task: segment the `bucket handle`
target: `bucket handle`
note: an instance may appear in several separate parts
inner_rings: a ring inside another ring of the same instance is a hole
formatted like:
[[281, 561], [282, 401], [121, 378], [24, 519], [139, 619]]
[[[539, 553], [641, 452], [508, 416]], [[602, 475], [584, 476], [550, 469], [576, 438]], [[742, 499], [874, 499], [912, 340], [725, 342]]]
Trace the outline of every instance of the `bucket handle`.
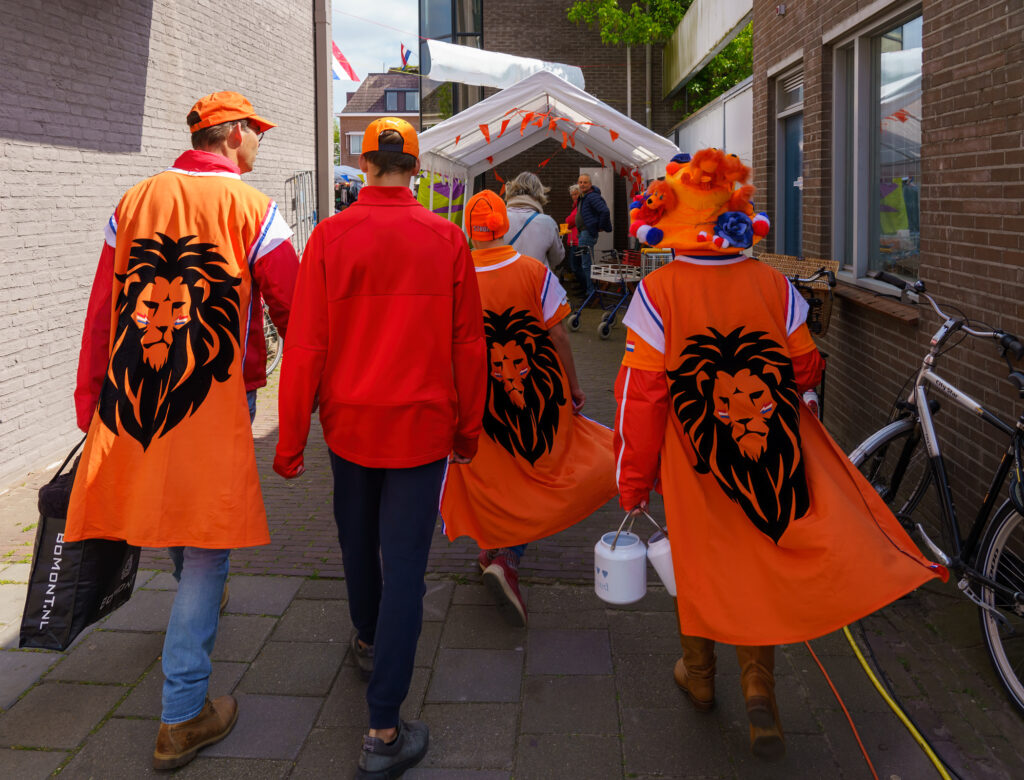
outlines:
[[659, 532], [663, 533], [667, 537], [667, 528], [662, 528], [654, 518], [644, 509], [638, 507], [627, 512], [617, 531], [610, 548], [614, 551], [619, 537], [628, 519], [629, 525], [627, 533], [632, 532], [634, 522], [637, 516], [641, 513], [652, 522]]

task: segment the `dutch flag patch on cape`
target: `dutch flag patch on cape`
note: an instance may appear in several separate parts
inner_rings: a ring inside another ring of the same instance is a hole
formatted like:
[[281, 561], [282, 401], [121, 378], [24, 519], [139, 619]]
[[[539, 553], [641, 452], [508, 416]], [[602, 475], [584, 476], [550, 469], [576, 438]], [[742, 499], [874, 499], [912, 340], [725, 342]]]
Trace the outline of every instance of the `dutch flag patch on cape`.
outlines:
[[627, 352], [635, 352], [635, 342], [628, 340], [627, 339], [625, 348]]

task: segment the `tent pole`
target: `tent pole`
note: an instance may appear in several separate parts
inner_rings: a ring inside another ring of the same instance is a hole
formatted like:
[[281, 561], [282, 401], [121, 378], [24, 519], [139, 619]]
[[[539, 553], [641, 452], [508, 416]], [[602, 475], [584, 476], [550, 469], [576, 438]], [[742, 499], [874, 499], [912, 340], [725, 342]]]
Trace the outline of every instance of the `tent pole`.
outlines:
[[431, 171], [427, 173], [429, 189], [428, 194], [428, 210], [433, 214], [434, 192], [434, 180], [435, 174]]

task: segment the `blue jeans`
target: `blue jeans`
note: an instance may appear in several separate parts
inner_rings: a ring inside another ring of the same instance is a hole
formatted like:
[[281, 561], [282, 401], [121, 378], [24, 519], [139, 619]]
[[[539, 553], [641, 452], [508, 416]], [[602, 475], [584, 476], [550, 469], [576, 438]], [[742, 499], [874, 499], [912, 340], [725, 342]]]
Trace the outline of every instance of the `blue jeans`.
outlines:
[[580, 266], [586, 287], [586, 294], [589, 295], [594, 292], [594, 285], [591, 276], [591, 266], [593, 258], [594, 248], [597, 242], [597, 234], [592, 234], [586, 230], [579, 231], [579, 246], [578, 248], [579, 258], [578, 262]]
[[250, 416], [250, 422], [253, 423], [256, 413], [256, 405], [257, 391], [255, 390], [245, 392]]
[[168, 551], [174, 566], [174, 576], [178, 583], [163, 648], [162, 665], [164, 676], [161, 722], [173, 724], [189, 720], [201, 712], [205, 704], [212, 667], [210, 657], [216, 636], [222, 595], [228, 572], [230, 550], [189, 547], [170, 547]]

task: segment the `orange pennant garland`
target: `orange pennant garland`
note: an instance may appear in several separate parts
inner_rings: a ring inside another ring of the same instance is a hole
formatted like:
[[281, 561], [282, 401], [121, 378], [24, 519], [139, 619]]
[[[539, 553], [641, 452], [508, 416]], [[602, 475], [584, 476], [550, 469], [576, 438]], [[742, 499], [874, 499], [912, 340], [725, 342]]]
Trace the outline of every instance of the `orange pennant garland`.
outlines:
[[510, 121], [509, 119], [505, 119], [502, 123], [497, 137], [501, 137], [504, 133], [509, 125]]
[[493, 156], [489, 156], [485, 159], [489, 162], [488, 163], [493, 165]]
[[489, 126], [486, 124], [480, 124], [479, 128], [485, 140], [489, 144], [490, 142], [490, 137]]
[[614, 142], [619, 137], [619, 133], [613, 130], [609, 130], [610, 136], [612, 141]]
[[568, 143], [568, 136], [567, 134], [564, 130], [562, 133], [562, 148], [564, 149], [567, 147]]
[[547, 165], [551, 158], [547, 158], [538, 164], [538, 167], [543, 167]]
[[461, 135], [457, 135], [455, 139], [455, 145], [458, 145], [459, 141], [460, 141]]

